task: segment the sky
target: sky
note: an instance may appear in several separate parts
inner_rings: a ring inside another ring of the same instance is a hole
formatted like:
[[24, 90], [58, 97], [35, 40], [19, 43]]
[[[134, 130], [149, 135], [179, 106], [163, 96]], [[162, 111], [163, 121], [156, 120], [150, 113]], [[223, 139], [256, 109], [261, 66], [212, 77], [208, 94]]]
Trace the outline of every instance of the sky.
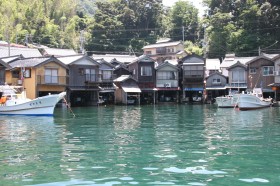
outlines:
[[[205, 8], [203, 8], [202, 4], [202, 0], [185, 0], [183, 1], [188, 1], [192, 3], [193, 3], [194, 6], [199, 9], [199, 15], [202, 15]], [[175, 4], [175, 2], [179, 1], [177, 0], [164, 0], [162, 1], [164, 6], [171, 6]]]

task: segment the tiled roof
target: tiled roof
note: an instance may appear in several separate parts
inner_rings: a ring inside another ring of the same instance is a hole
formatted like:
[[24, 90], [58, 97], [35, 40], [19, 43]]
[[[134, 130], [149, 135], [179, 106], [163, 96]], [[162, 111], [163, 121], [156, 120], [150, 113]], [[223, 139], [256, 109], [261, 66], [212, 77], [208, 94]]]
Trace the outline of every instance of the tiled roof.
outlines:
[[223, 61], [220, 66], [222, 68], [227, 68], [233, 65], [239, 61], [241, 64], [246, 65], [246, 63], [250, 61], [256, 57], [256, 56], [252, 57], [240, 57], [230, 58], [230, 60], [226, 58]]
[[75, 55], [77, 55], [77, 51], [76, 53], [73, 49], [67, 49], [51, 48], [45, 48], [43, 49], [44, 51], [44, 56], [49, 55], [49, 56], [52, 55], [57, 57], [60, 56]]
[[84, 57], [82, 56], [84, 55], [74, 55], [70, 56], [66, 56], [56, 58], [58, 59], [65, 64], [68, 65]]
[[130, 63], [136, 59], [138, 58], [134, 55], [113, 55], [109, 54], [103, 55], [97, 55], [93, 54], [92, 57], [93, 59], [97, 60], [102, 59], [106, 61], [106, 62], [110, 62], [114, 60], [117, 60], [118, 62], [125, 63]]
[[143, 49], [154, 48], [165, 47], [172, 46], [176, 46], [182, 43], [180, 42], [182, 41], [176, 41], [172, 42], [166, 42], [153, 44], [144, 46]]
[[[22, 55], [22, 56], [26, 58], [31, 57], [40, 57], [42, 56], [38, 49], [27, 48], [17, 47], [10, 47], [10, 56]], [[6, 46], [0, 46], [0, 58], [7, 57], [9, 57], [9, 48]]]
[[10, 68], [23, 67], [33, 67], [38, 65], [50, 59], [50, 57], [41, 57], [39, 58], [30, 58], [17, 60], [13, 62], [12, 62], [8, 64], [12, 67]]

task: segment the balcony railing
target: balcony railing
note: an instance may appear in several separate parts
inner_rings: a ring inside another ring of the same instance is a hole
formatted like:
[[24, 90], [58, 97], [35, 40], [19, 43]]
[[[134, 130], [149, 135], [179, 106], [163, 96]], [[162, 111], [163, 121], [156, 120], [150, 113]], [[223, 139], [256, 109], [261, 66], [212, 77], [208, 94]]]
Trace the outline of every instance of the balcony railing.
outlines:
[[42, 75], [38, 75], [37, 78], [37, 84], [46, 85], [67, 85], [68, 83], [69, 78], [66, 76], [58, 76]]
[[97, 74], [85, 74], [85, 82], [92, 83], [108, 82], [113, 82], [113, 80], [114, 80], [116, 76], [115, 75]]

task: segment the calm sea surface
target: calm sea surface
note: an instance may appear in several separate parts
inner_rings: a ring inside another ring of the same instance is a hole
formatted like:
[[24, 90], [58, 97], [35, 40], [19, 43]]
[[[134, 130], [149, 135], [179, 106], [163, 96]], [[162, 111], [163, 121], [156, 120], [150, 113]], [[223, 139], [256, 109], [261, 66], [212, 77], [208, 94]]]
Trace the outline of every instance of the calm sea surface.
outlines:
[[158, 105], [156, 106], [117, 106], [78, 108], [72, 108], [77, 117], [73, 118], [66, 108], [56, 108], [54, 117], [0, 116], [0, 185], [45, 185], [49, 186], [80, 185], [106, 186], [121, 185], [179, 185], [208, 186], [244, 186], [251, 185], [280, 186], [280, 108], [275, 107], [252, 111], [242, 111], [231, 109], [222, 109], [212, 105]]

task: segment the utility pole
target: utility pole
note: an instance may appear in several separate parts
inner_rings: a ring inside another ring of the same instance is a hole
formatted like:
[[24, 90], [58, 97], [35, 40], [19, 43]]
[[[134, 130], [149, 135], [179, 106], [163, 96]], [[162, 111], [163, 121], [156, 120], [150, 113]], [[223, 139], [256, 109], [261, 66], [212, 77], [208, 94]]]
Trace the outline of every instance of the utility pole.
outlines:
[[84, 34], [84, 30], [83, 30], [81, 31], [80, 32], [80, 51], [83, 55], [84, 53], [84, 45], [85, 39]]
[[6, 37], [8, 44], [8, 55], [10, 58], [10, 32], [9, 28], [10, 28], [8, 25], [6, 32]]
[[182, 30], [183, 40], [183, 44], [185, 39], [184, 36], [185, 28], [186, 27], [182, 26]]

